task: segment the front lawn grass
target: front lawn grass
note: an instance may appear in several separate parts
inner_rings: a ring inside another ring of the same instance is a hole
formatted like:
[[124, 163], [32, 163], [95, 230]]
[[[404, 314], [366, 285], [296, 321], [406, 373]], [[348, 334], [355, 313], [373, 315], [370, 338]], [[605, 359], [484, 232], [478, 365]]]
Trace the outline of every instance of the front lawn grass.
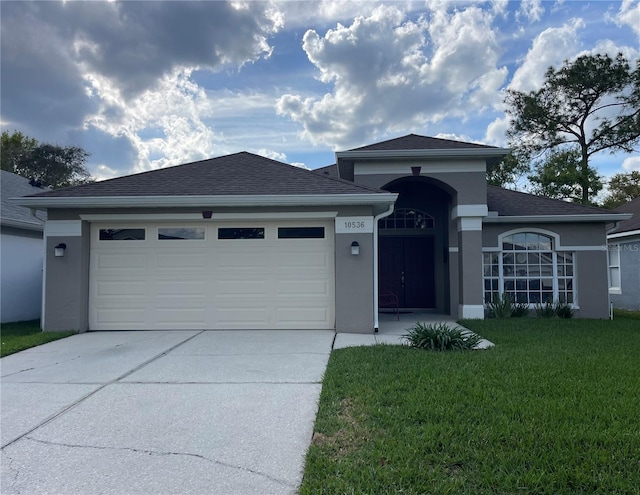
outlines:
[[461, 322], [497, 345], [489, 351], [433, 352], [398, 346], [378, 346], [340, 349], [332, 353], [324, 379], [313, 441], [308, 453], [300, 494], [608, 494], [640, 494], [640, 326], [637, 319], [621, 316], [612, 321], [540, 319], [526, 318]]
[[70, 336], [76, 333], [72, 331], [62, 332], [42, 332], [40, 328], [40, 320], [25, 321], [10, 323], [3, 323], [0, 328], [0, 358], [8, 355], [55, 340]]

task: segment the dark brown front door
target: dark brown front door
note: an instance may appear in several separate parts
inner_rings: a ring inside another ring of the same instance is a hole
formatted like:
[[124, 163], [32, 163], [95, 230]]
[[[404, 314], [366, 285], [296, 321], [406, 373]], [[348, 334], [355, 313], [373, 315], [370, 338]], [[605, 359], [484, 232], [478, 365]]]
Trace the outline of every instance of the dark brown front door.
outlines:
[[434, 237], [379, 237], [379, 264], [380, 292], [390, 291], [397, 295], [399, 300], [399, 306], [405, 308], [435, 308], [434, 246]]

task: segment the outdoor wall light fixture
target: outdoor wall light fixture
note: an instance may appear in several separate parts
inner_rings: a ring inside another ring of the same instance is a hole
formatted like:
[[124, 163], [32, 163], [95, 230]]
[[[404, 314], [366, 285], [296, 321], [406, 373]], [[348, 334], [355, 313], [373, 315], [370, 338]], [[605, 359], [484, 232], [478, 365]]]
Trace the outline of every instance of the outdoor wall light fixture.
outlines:
[[202, 211], [202, 215], [203, 219], [211, 219], [212, 217], [212, 211], [208, 211], [204, 210], [206, 211]]
[[357, 241], [353, 241], [351, 244], [351, 254], [354, 255], [359, 255], [360, 247], [358, 242]]
[[63, 257], [65, 253], [66, 247], [67, 247], [65, 243], [61, 243], [57, 245], [56, 245], [54, 249], [54, 253], [55, 257]]

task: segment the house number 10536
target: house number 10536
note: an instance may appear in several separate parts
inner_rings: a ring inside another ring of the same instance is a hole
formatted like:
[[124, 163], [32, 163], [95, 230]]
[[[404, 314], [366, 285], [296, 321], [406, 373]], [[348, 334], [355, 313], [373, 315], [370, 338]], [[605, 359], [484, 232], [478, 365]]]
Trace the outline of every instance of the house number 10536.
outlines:
[[359, 216], [357, 217], [337, 217], [335, 225], [336, 233], [373, 233], [373, 217], [363, 216]]
[[347, 229], [361, 229], [365, 227], [365, 222], [361, 221], [345, 221], [343, 226]]

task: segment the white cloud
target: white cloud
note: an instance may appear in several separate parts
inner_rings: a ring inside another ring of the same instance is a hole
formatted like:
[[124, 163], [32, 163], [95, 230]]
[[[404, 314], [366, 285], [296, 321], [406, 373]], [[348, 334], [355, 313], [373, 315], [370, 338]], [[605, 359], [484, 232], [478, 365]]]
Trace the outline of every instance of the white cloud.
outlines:
[[635, 32], [640, 40], [640, 1], [636, 0], [623, 0], [616, 20], [619, 25], [627, 25]]
[[542, 4], [542, 0], [522, 0], [520, 7], [516, 15], [517, 18], [524, 17], [530, 22], [535, 22], [540, 20], [545, 10]]
[[583, 19], [575, 18], [558, 28], [548, 28], [538, 35], [534, 40], [522, 63], [515, 73], [509, 86], [512, 89], [519, 91], [531, 91], [539, 89], [543, 83], [547, 69], [551, 66], [556, 68], [562, 65], [563, 61], [572, 58], [578, 51], [580, 46], [579, 31], [585, 27]]
[[85, 119], [85, 126], [96, 128], [114, 137], [124, 137], [129, 140], [137, 155], [137, 160], [130, 172], [139, 172], [206, 158], [216, 154], [215, 135], [202, 119], [213, 114], [213, 105], [207, 98], [204, 90], [189, 79], [190, 70], [176, 70], [173, 74], [166, 76], [160, 80], [156, 89], [146, 91], [131, 100], [125, 99], [118, 88], [108, 79], [96, 74], [85, 74], [90, 91], [99, 102], [99, 111]]
[[381, 5], [369, 16], [358, 16], [348, 27], [340, 24], [321, 35], [314, 30], [306, 31], [303, 40], [303, 48], [319, 72], [318, 80], [333, 85], [333, 90], [321, 97], [286, 94], [278, 101], [277, 111], [303, 125], [303, 136], [314, 143], [324, 143], [334, 148], [344, 148], [370, 141], [388, 133], [415, 129], [441, 120], [445, 117], [463, 117], [501, 105], [498, 91], [508, 73], [504, 67], [497, 67], [500, 51], [492, 23], [495, 14], [467, 4], [449, 13], [445, 3], [434, 2], [428, 16], [408, 21], [404, 12], [394, 5]]
[[[255, 151], [255, 155], [256, 154], [275, 160], [285, 163], [288, 163], [287, 155], [284, 153], [276, 151], [269, 149], [262, 148]], [[289, 165], [309, 170], [309, 168], [303, 163], [297, 162], [289, 163]]]
[[109, 179], [117, 177], [122, 175], [122, 172], [108, 166], [104, 164], [98, 164], [93, 167], [91, 171], [91, 175], [97, 180], [95, 181], [100, 181]]
[[507, 145], [506, 132], [510, 125], [509, 117], [505, 116], [497, 118], [487, 126], [484, 142], [486, 144], [502, 147]]
[[2, 6], [1, 28], [2, 60], [2, 116], [4, 121], [20, 121], [24, 129], [38, 136], [40, 131], [49, 135], [78, 129], [87, 113], [101, 112], [91, 105], [97, 101], [87, 97], [83, 79], [88, 73], [100, 79], [102, 88], [115, 87], [122, 99], [141, 98], [144, 91], [163, 92], [155, 87], [178, 70], [199, 68], [213, 72], [223, 69], [237, 69], [248, 63], [267, 58], [273, 53], [269, 39], [283, 27], [282, 14], [272, 2], [244, 2], [241, 9], [237, 2], [179, 2], [4, 2]]
[[640, 156], [634, 156], [624, 159], [622, 165], [623, 170], [628, 173], [634, 171], [640, 171]]

